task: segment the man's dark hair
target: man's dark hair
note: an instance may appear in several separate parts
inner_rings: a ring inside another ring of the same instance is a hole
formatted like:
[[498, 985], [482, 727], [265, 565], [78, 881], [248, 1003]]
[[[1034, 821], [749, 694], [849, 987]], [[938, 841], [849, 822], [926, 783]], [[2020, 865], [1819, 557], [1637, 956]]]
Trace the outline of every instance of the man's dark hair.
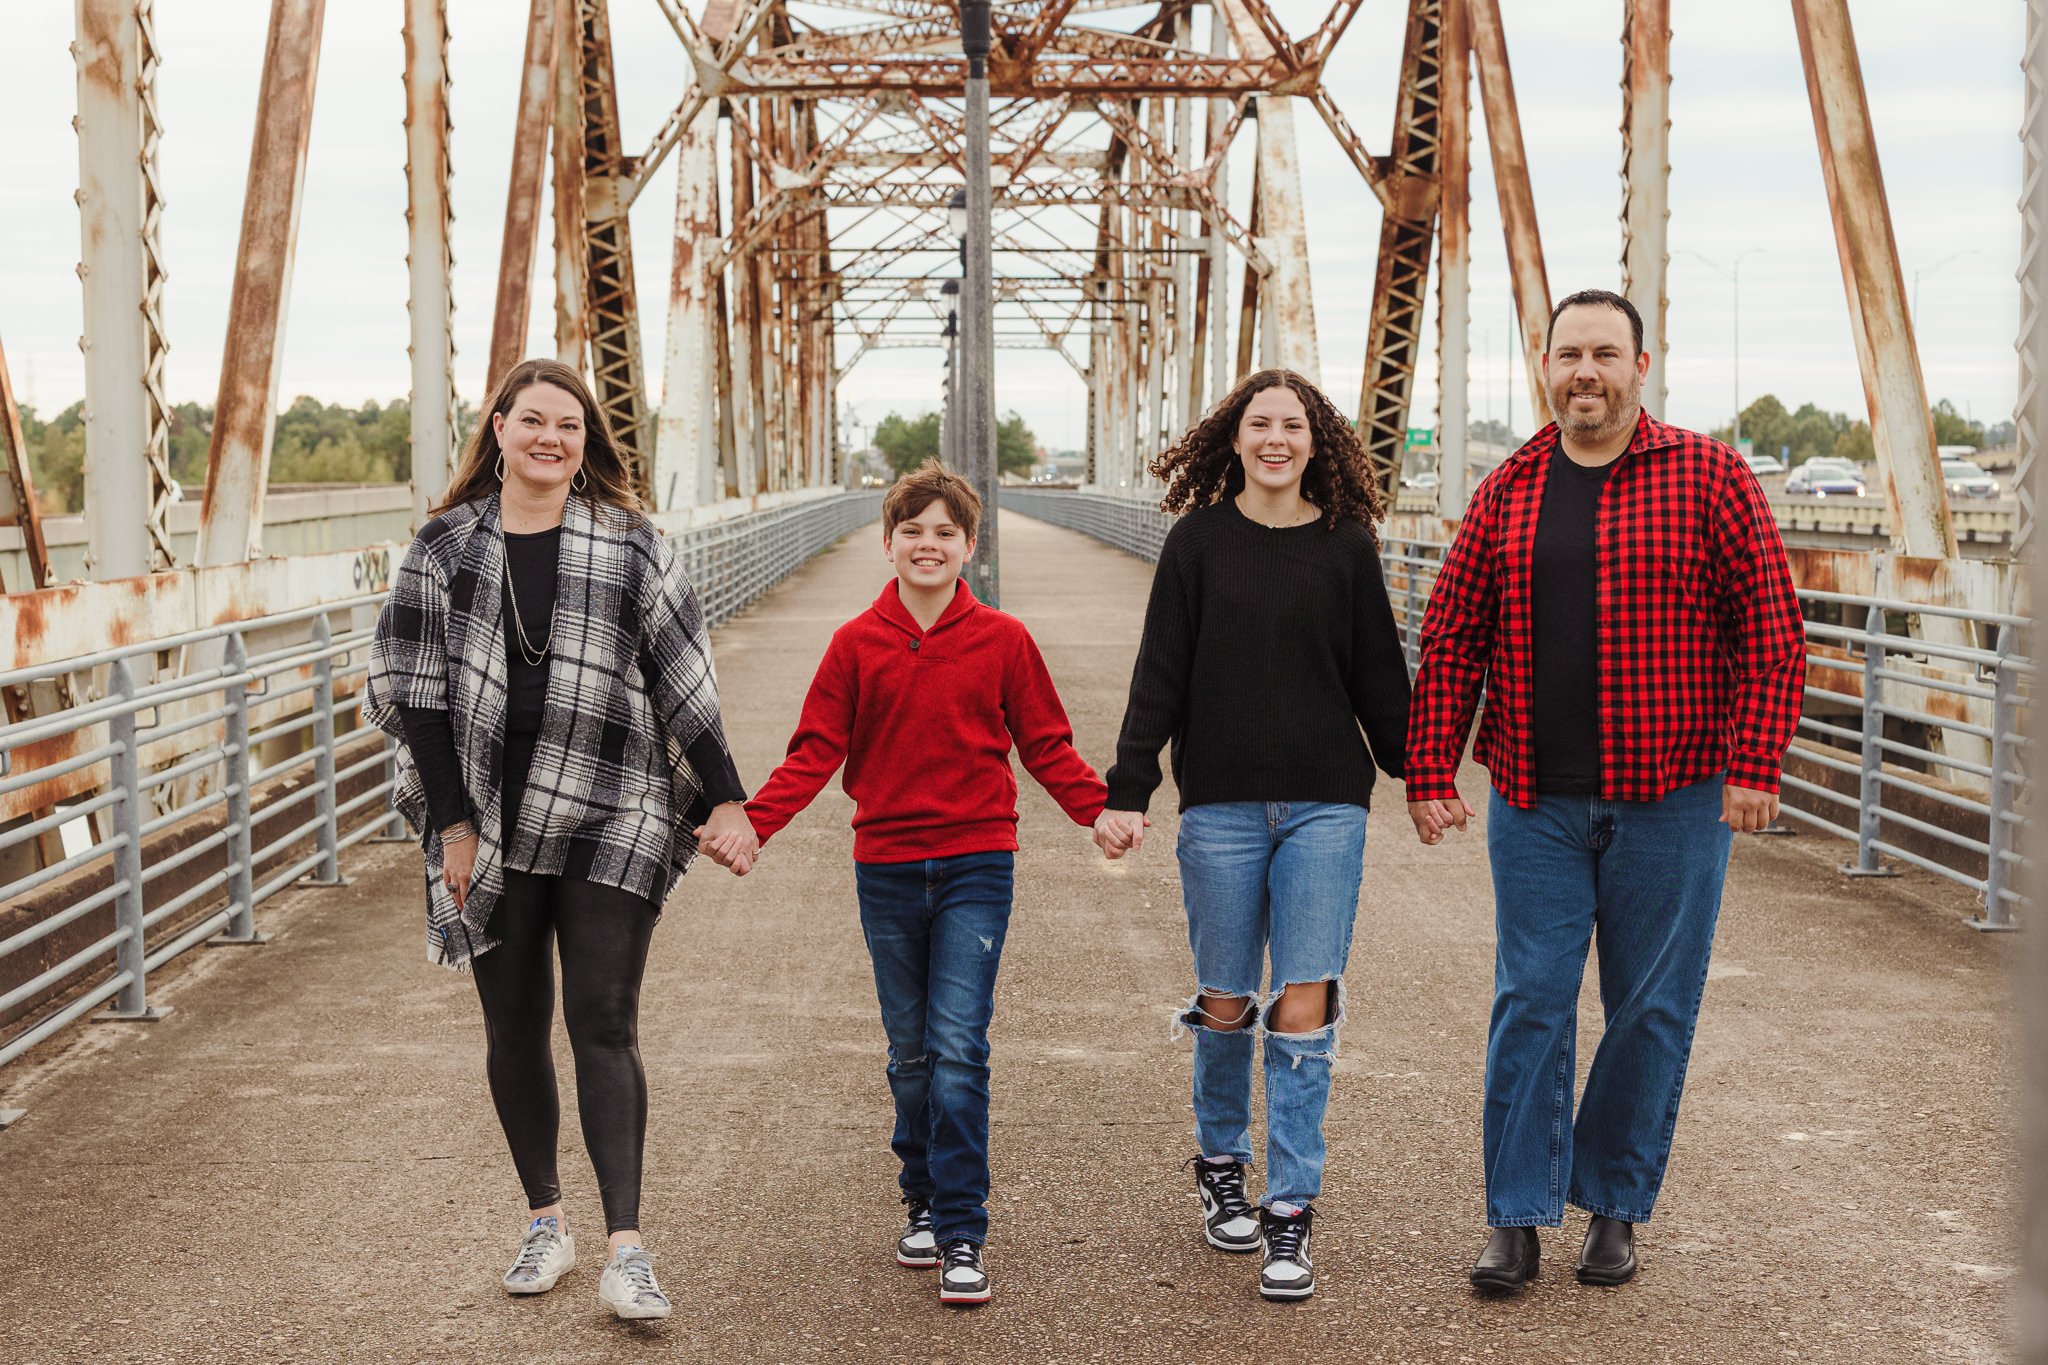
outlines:
[[1555, 305], [1551, 315], [1545, 341], [1545, 351], [1548, 352], [1558, 318], [1566, 309], [1576, 306], [1605, 306], [1621, 312], [1626, 316], [1631, 326], [1636, 356], [1643, 353], [1643, 324], [1639, 312], [1627, 298], [1615, 292], [1599, 289], [1586, 289], [1570, 294]]

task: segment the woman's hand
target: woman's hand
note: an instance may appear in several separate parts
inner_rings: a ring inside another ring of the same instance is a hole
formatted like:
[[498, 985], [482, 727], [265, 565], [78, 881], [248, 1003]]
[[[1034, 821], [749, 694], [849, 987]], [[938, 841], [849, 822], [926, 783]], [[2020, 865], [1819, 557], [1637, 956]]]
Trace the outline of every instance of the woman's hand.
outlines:
[[700, 850], [721, 866], [740, 876], [746, 875], [759, 855], [760, 844], [741, 802], [730, 802], [716, 806], [705, 824], [695, 831]]
[[442, 831], [441, 836], [444, 870], [444, 882], [449, 888], [459, 912], [464, 908], [473, 876], [478, 846], [478, 839], [474, 827], [466, 822]]

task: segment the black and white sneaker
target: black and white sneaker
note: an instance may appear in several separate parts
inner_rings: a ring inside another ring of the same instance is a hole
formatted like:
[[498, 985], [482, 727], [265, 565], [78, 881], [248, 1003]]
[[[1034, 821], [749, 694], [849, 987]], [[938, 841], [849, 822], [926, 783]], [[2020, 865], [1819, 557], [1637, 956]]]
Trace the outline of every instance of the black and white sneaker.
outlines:
[[939, 1254], [929, 1204], [914, 1196], [904, 1195], [901, 1201], [908, 1206], [905, 1228], [896, 1245], [896, 1260], [899, 1265], [911, 1268], [931, 1268], [939, 1263]]
[[1310, 1254], [1310, 1243], [1314, 1208], [1304, 1205], [1298, 1214], [1290, 1217], [1262, 1208], [1258, 1213], [1264, 1250], [1260, 1287], [1261, 1296], [1270, 1300], [1300, 1300], [1312, 1296], [1315, 1288], [1314, 1272]]
[[1229, 1252], [1244, 1253], [1260, 1249], [1261, 1235], [1256, 1209], [1246, 1197], [1244, 1183], [1245, 1168], [1241, 1162], [1212, 1162], [1198, 1155], [1191, 1159], [1195, 1167], [1204, 1220], [1204, 1237], [1210, 1246]]
[[983, 1263], [981, 1246], [964, 1240], [956, 1240], [946, 1244], [943, 1250], [943, 1266], [940, 1277], [939, 1296], [942, 1304], [968, 1306], [989, 1302], [991, 1295], [990, 1282]]

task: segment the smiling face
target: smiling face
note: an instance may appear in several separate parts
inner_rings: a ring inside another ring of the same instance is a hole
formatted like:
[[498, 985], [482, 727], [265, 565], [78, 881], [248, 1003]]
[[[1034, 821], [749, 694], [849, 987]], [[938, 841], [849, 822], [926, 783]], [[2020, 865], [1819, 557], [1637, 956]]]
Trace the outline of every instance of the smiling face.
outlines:
[[1566, 308], [1557, 318], [1543, 363], [1550, 405], [1564, 433], [1579, 442], [1597, 446], [1634, 428], [1640, 407], [1641, 388], [1648, 368], [1648, 354], [1636, 352], [1632, 328], [1627, 316], [1615, 308], [1589, 304]]
[[515, 396], [507, 412], [493, 415], [494, 430], [504, 457], [506, 482], [531, 496], [555, 496], [567, 489], [582, 466], [586, 426], [582, 405], [576, 396], [553, 384], [540, 382], [527, 385]]
[[1253, 396], [1242, 415], [1232, 444], [1245, 470], [1246, 487], [1280, 495], [1297, 490], [1315, 449], [1307, 412], [1301, 398], [1285, 383], [1263, 389]]
[[928, 591], [951, 586], [973, 553], [975, 543], [956, 521], [944, 498], [935, 498], [884, 534], [885, 555], [895, 568], [901, 585]]

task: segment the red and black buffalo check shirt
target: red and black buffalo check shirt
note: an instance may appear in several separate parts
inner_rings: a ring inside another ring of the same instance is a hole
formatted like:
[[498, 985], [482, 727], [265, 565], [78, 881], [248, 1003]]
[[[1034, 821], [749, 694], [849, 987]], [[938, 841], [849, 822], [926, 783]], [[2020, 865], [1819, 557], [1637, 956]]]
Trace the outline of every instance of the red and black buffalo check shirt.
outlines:
[[[1633, 442], [1616, 463], [1600, 495], [1596, 518], [1598, 718], [1603, 799], [1647, 802], [1725, 769], [1732, 784], [1774, 792], [1800, 712], [1804, 679], [1803, 623], [1782, 541], [1759, 483], [1735, 450], [1719, 442], [1641, 415]], [[1409, 801], [1453, 798], [1455, 773], [1483, 686], [1487, 697], [1474, 752], [1503, 796], [1518, 808], [1534, 806], [1532, 563], [1534, 539], [1549, 461], [1563, 456], [1553, 423], [1481, 482], [1429, 597], [1410, 717], [1406, 794]]]

